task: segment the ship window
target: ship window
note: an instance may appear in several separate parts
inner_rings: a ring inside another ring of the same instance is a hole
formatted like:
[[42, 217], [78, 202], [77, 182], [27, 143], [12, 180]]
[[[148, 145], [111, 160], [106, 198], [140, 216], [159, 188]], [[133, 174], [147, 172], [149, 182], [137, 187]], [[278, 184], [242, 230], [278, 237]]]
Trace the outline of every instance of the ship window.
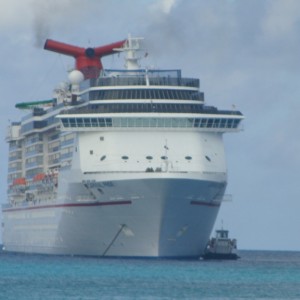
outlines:
[[99, 121], [100, 128], [101, 127], [106, 127], [105, 119], [104, 118], [100, 118]]
[[76, 123], [75, 118], [69, 118], [69, 122], [71, 127], [76, 127]]
[[205, 127], [207, 126], [207, 121], [209, 120], [205, 119], [201, 119], [201, 122], [200, 127], [204, 128]]
[[228, 119], [227, 127], [230, 128], [234, 127], [232, 126], [233, 124], [233, 119]]
[[133, 118], [129, 118], [128, 121], [128, 127], [135, 127], [135, 119]]
[[143, 119], [141, 118], [137, 118], [136, 121], [136, 127], [142, 127], [143, 125]]
[[[239, 124], [239, 119], [225, 119], [218, 118], [214, 119], [204, 118], [180, 118], [176, 117], [170, 118], [159, 118], [161, 117], [153, 118], [140, 117], [138, 118], [131, 117], [125, 118], [119, 118], [92, 118], [91, 119], [87, 118], [80, 119], [84, 122], [82, 123], [76, 121], [81, 118], [76, 119], [70, 118], [69, 121], [69, 126], [74, 127], [78, 126], [91, 127], [97, 127], [95, 126], [104, 127], [154, 127], [167, 128], [171, 127], [176, 128], [193, 128], [191, 127], [199, 128], [236, 128]], [[139, 104], [142, 109], [153, 109], [152, 105], [143, 104]], [[174, 112], [178, 111], [182, 111], [181, 107], [173, 106]], [[135, 110], [135, 108], [130, 106], [126, 107], [131, 111]], [[157, 103], [154, 108], [156, 109], [159, 107]], [[100, 136], [100, 140], [102, 140]]]
[[158, 118], [158, 127], [164, 127], [164, 118]]
[[193, 127], [193, 123], [194, 119], [187, 119], [187, 127]]
[[237, 128], [238, 124], [239, 124], [239, 120], [238, 119], [234, 119], [236, 120], [233, 120], [233, 127], [236, 128]]
[[100, 159], [100, 161], [104, 161], [106, 159], [106, 155], [103, 155]]
[[169, 158], [166, 156], [161, 156], [162, 161], [163, 160], [167, 160]]
[[165, 127], [171, 127], [172, 121], [170, 118], [165, 118]]
[[112, 127], [112, 119], [111, 118], [107, 118], [105, 119], [106, 123], [106, 127]]
[[105, 100], [114, 99], [171, 99], [194, 100], [198, 100], [203, 101], [203, 93], [191, 91], [168, 89], [161, 90], [157, 89], [126, 89], [124, 90], [117, 90], [95, 91], [90, 91], [89, 96], [90, 100], [102, 100], [107, 99]]
[[186, 156], [185, 159], [188, 160], [192, 160], [192, 157], [190, 156]]
[[[177, 104], [157, 103], [153, 104], [149, 103], [116, 103], [114, 104], [100, 104], [95, 107], [95, 105], [87, 105], [86, 107], [76, 108], [72, 110], [76, 113], [106, 113], [129, 112], [151, 112], [149, 111], [158, 112], [168, 112], [173, 113], [171, 112], [184, 113], [200, 113], [204, 110], [202, 105], [186, 104]], [[153, 93], [156, 92], [152, 90], [150, 99], [157, 98]], [[97, 119], [92, 117], [91, 122], [97, 124]], [[81, 117], [77, 124], [83, 124], [83, 120]], [[132, 97], [128, 95], [128, 99], [131, 99]], [[136, 98], [142, 98], [141, 96]], [[166, 94], [167, 92], [162, 91]], [[147, 97], [143, 98], [148, 99]]]
[[227, 119], [221, 119], [220, 124], [220, 128], [225, 128], [226, 126]]
[[121, 118], [114, 118], [113, 121], [113, 127], [121, 127]]
[[179, 123], [179, 119], [173, 118], [172, 119], [172, 127], [178, 127]]
[[127, 123], [128, 119], [126, 118], [122, 118], [120, 119], [121, 121], [121, 127], [127, 127]]
[[130, 158], [127, 156], [122, 156], [123, 161], [124, 160], [128, 160]]
[[217, 128], [218, 128], [220, 123], [220, 119], [214, 119], [214, 127]]
[[100, 138], [100, 141], [104, 141], [104, 137], [102, 135]]
[[91, 123], [92, 127], [98, 127], [98, 119], [96, 118], [91, 118]]
[[157, 127], [157, 118], [151, 118], [150, 121], [150, 127]]
[[90, 150], [90, 155], [93, 155], [93, 150]]
[[211, 128], [213, 125], [213, 119], [208, 119], [207, 126], [209, 128]]
[[65, 127], [69, 127], [68, 119], [62, 119], [63, 126]]
[[76, 120], [78, 128], [79, 127], [83, 127], [83, 119], [82, 118], [77, 118]]
[[211, 162], [211, 161], [210, 157], [206, 155], [205, 157], [207, 160], [207, 161]]
[[151, 119], [147, 118], [144, 118], [143, 121], [143, 127], [149, 127], [149, 120]]
[[152, 160], [154, 158], [151, 156], [146, 156], [147, 161], [148, 160]]

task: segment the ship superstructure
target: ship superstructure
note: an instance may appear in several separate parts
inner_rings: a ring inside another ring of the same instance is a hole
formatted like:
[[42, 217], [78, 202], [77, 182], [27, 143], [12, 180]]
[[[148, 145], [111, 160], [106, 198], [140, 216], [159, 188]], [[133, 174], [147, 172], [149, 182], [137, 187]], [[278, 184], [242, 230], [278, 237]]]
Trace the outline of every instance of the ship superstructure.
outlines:
[[[32, 111], [19, 122], [11, 123], [7, 137], [9, 145], [8, 202], [3, 208], [3, 243], [6, 250], [39, 253], [107, 256], [160, 257], [197, 257], [202, 254], [214, 224], [225, 191], [227, 180], [227, 172], [222, 133], [238, 131], [243, 115], [237, 110], [221, 110], [205, 105], [198, 79], [182, 77], [180, 70], [166, 70], [141, 68], [139, 62], [140, 38], [133, 38], [129, 36], [127, 40], [102, 47], [85, 49], [49, 40], [45, 44], [46, 49], [73, 56], [76, 60], [76, 69], [69, 74], [70, 86], [62, 86], [56, 90], [53, 99], [44, 101], [18, 104], [18, 108], [28, 108]], [[99, 58], [116, 52], [125, 52], [125, 70], [103, 69]]]

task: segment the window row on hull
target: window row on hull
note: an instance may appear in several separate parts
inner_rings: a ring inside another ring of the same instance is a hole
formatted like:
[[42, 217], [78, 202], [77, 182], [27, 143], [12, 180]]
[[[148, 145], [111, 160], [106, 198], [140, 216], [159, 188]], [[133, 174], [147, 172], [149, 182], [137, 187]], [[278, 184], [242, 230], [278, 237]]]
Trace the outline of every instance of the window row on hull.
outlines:
[[61, 119], [62, 123], [65, 128], [75, 128], [108, 127], [113, 127], [117, 128], [124, 127], [136, 127], [147, 128], [151, 127], [162, 128], [200, 128], [233, 129], [237, 128], [241, 120], [240, 118], [173, 118], [106, 118], [91, 118], [69, 117], [63, 117], [62, 115]]
[[132, 99], [157, 99], [178, 100], [193, 100], [204, 101], [204, 94], [201, 92], [190, 90], [166, 89], [152, 89], [148, 88], [144, 89], [143, 88], [139, 89], [121, 89], [103, 90], [89, 91], [89, 100], [114, 100], [123, 99], [127, 100]]
[[205, 113], [210, 112], [217, 113], [217, 109], [207, 108], [200, 104], [179, 104], [157, 103], [114, 103], [110, 104], [90, 104], [86, 106], [69, 110], [63, 113], [76, 114], [99, 113], [149, 113], [153, 112], [162, 113]]
[[35, 120], [33, 120], [27, 123], [22, 125], [21, 128], [21, 133], [24, 134], [31, 131], [36, 129], [40, 129], [44, 128], [48, 126], [50, 126], [57, 123], [57, 119], [53, 116], [52, 116], [48, 118], [49, 119], [39, 121]]

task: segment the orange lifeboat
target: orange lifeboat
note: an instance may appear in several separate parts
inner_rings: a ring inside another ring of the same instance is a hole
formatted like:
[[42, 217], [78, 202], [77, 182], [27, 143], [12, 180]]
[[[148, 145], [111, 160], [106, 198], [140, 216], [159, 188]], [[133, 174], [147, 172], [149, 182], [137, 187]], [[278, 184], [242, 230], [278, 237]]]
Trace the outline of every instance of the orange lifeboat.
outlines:
[[33, 179], [34, 182], [43, 180], [45, 178], [45, 174], [43, 173], [39, 173], [35, 175]]
[[13, 186], [20, 185], [26, 185], [26, 179], [22, 177], [21, 178], [17, 178], [13, 180]]

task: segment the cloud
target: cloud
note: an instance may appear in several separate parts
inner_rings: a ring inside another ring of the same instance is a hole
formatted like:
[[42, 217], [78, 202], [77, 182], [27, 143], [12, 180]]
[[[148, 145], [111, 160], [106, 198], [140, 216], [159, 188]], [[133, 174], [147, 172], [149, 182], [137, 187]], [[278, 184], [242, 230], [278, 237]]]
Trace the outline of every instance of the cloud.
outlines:
[[35, 46], [42, 47], [47, 37], [49, 37], [53, 29], [63, 28], [67, 27], [74, 26], [80, 15], [84, 10], [84, 2], [80, 0], [55, 0], [47, 1], [33, 0], [32, 10], [33, 12], [33, 25], [35, 40]]
[[171, 12], [172, 8], [173, 8], [182, 0], [157, 0], [157, 1], [150, 5], [150, 11], [152, 11], [154, 13], [159, 13], [161, 12], [165, 14], [169, 14]]
[[46, 38], [48, 38], [51, 34], [59, 32], [66, 32], [74, 30], [83, 19], [87, 18], [87, 13], [97, 5], [98, 10], [106, 1], [91, 2], [88, 6], [86, 1], [80, 0], [53, 0], [49, 1], [33, 0], [0, 0], [1, 9], [0, 12], [0, 33], [5, 34], [9, 31], [15, 31], [31, 33], [33, 37], [35, 46], [42, 47]]
[[27, 23], [31, 16], [31, 0], [21, 0], [23, 1], [15, 0], [0, 0], [0, 32], [5, 32], [21, 26]]
[[297, 0], [284, 0], [286, 1], [278, 0], [269, 1], [269, 7], [267, 12], [266, 17], [263, 21], [262, 25], [265, 35], [270, 38], [277, 39], [286, 39], [287, 35], [290, 38], [295, 36], [298, 32], [300, 23], [300, 13], [299, 15], [300, 7], [300, 2]]

